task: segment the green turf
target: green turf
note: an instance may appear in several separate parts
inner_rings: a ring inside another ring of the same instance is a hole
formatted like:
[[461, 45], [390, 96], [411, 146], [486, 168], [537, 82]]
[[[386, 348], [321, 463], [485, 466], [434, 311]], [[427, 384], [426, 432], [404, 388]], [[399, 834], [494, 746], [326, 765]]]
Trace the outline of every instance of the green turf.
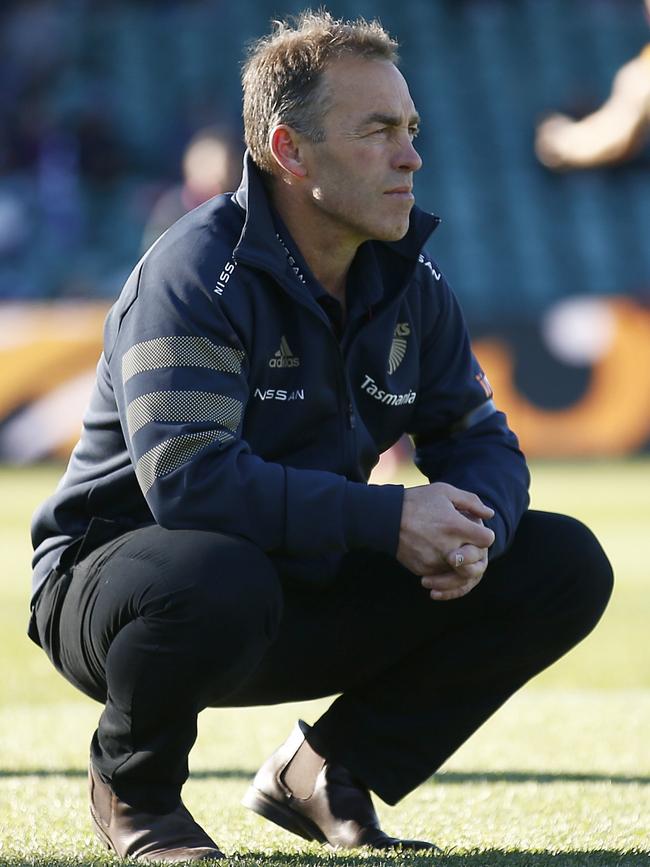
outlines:
[[[599, 628], [578, 648], [512, 699], [449, 761], [440, 773], [394, 808], [377, 805], [387, 831], [434, 839], [443, 850], [442, 857], [326, 853], [241, 809], [238, 801], [261, 760], [284, 738], [298, 714], [313, 722], [327, 702], [262, 709], [207, 711], [201, 716], [199, 741], [192, 755], [192, 776], [186, 788], [186, 803], [229, 855], [230, 862], [239, 866], [437, 864], [453, 867], [505, 867], [650, 865], [650, 656], [647, 632], [650, 604], [644, 542], [650, 526], [650, 463], [641, 461], [617, 464], [547, 464], [534, 467], [533, 506], [565, 511], [580, 517], [596, 530], [614, 564], [618, 582], [612, 602]], [[43, 655], [24, 637], [29, 583], [28, 518], [34, 506], [54, 486], [61, 468], [42, 467], [23, 470], [0, 470], [0, 544], [6, 571], [0, 586], [0, 757], [0, 865], [51, 865], [59, 867], [114, 863], [93, 838], [87, 816], [84, 778], [88, 742], [100, 710], [57, 676]]]

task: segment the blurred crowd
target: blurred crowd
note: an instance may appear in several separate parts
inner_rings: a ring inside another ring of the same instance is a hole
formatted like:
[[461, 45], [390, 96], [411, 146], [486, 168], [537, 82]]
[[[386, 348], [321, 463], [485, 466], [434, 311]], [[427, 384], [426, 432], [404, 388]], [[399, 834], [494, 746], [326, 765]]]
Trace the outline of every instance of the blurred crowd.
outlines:
[[[200, 103], [188, 96], [187, 102], [165, 116], [166, 132], [153, 150], [146, 138], [139, 142], [137, 124], [129, 124], [128, 72], [119, 81], [110, 67], [129, 61], [128, 39], [137, 41], [152, 14], [187, 14], [189, 6], [206, 10], [209, 4], [166, 0], [126, 4], [133, 11], [132, 33], [122, 32], [111, 48], [111, 12], [125, 13], [125, 4], [109, 0], [68, 0], [62, 3], [55, 0], [4, 0], [0, 8], [0, 277], [0, 299], [114, 296], [141, 247], [142, 228], [145, 223], [148, 240], [156, 225], [172, 221], [205, 198], [232, 187], [238, 175], [241, 151], [237, 121], [230, 121], [216, 94]], [[222, 118], [221, 128], [204, 130], [201, 125]], [[155, 105], [142, 105], [143, 122], [155, 111]], [[195, 133], [189, 158], [182, 151]], [[138, 88], [137, 76], [131, 76], [131, 83]]]
[[[643, 164], [650, 116], [648, 92], [637, 78], [650, 75], [642, 0], [428, 0], [408, 0], [398, 8], [389, 0], [379, 0], [360, 11], [351, 0], [332, 0], [327, 4], [336, 15], [377, 14], [403, 43], [403, 63], [425, 122], [420, 142], [425, 164], [418, 178], [419, 203], [443, 216], [440, 260], [477, 328], [491, 327], [502, 317], [536, 316], [554, 301], [575, 291], [602, 294], [638, 291], [650, 269], [650, 254], [646, 243], [650, 174]], [[238, 74], [246, 42], [267, 29], [269, 18], [302, 9], [302, 0], [241, 0], [4, 0], [0, 5], [0, 299], [113, 298], [144, 248], [170, 221], [208, 196], [237, 184], [242, 149]], [[595, 109], [626, 58], [635, 70], [637, 105], [624, 148], [638, 159], [631, 174], [621, 178], [556, 179], [548, 169], [581, 164], [575, 154], [595, 130], [620, 129], [620, 106], [629, 103], [621, 77], [615, 77], [612, 96], [587, 124], [558, 113], [539, 127], [535, 159], [535, 128], [544, 114], [558, 108], [574, 114], [583, 96], [586, 109]]]

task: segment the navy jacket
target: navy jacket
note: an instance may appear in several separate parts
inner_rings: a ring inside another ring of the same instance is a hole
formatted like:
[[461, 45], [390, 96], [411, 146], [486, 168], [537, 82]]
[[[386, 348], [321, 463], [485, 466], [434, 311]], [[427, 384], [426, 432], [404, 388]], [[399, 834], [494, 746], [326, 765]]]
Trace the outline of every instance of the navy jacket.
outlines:
[[493, 404], [489, 387], [473, 355], [459, 306], [436, 266], [421, 250], [438, 219], [414, 208], [406, 238], [394, 243], [366, 242], [359, 250], [348, 279], [349, 316], [341, 342], [314, 294], [313, 279], [289, 239], [278, 234], [262, 179], [248, 158], [241, 187], [235, 195], [219, 196], [191, 212], [170, 228], [137, 265], [107, 317], [96, 385], [84, 419], [83, 432], [59, 487], [34, 516], [32, 533], [35, 551], [33, 590], [35, 594], [66, 548], [85, 534], [92, 519], [102, 524], [104, 538], [153, 521], [167, 528], [193, 528], [235, 534], [250, 540], [306, 581], [328, 580], [345, 550], [363, 548], [396, 554], [404, 489], [399, 485], [367, 485], [368, 476], [380, 453], [407, 431], [415, 440], [417, 466], [428, 476], [474, 492], [497, 512], [490, 525], [497, 535], [490, 557], [505, 550], [527, 505], [528, 473], [516, 439]]

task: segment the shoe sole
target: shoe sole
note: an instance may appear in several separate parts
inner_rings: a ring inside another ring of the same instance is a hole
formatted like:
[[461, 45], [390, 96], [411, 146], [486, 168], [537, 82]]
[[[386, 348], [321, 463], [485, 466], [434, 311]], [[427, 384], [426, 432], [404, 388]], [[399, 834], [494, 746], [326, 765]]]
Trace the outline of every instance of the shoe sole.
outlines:
[[[330, 844], [319, 827], [309, 819], [298, 814], [289, 807], [271, 798], [252, 785], [241, 800], [242, 804], [264, 818], [269, 820], [286, 830], [300, 836], [309, 841], [317, 841], [326, 845], [328, 849], [334, 852], [338, 851], [337, 847]], [[428, 850], [436, 855], [442, 854], [442, 850], [435, 845], [422, 842], [418, 845], [412, 845], [420, 841], [395, 841], [397, 845], [385, 846], [378, 846], [371, 843], [359, 843], [361, 847], [369, 846], [378, 851], [401, 848], [412, 851], [420, 850], [424, 851]]]
[[309, 841], [315, 840], [321, 843], [329, 843], [318, 826], [309, 819], [298, 814], [289, 807], [271, 798], [251, 785], [242, 799], [241, 803], [254, 812], [290, 832], [300, 836]]

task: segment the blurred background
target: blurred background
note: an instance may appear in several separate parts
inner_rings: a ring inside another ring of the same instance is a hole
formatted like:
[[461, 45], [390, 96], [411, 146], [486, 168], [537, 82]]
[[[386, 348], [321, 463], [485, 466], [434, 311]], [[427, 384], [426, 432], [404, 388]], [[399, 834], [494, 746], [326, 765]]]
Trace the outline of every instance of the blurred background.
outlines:
[[[609, 457], [647, 452], [650, 442], [650, 154], [643, 132], [650, 119], [650, 31], [642, 0], [334, 0], [326, 5], [335, 15], [377, 17], [401, 42], [402, 66], [424, 123], [419, 147], [425, 163], [415, 183], [419, 204], [444, 219], [429, 248], [463, 303], [478, 356], [529, 457]], [[268, 31], [270, 19], [300, 11], [305, 1], [228, 0], [3, 0], [0, 11], [0, 461], [19, 464], [67, 454], [76, 437], [99, 353], [103, 317], [144, 248], [177, 217], [206, 198], [237, 185], [241, 155], [239, 68], [248, 42]], [[636, 61], [641, 93], [634, 145], [577, 168], [540, 161], [535, 146], [538, 125], [549, 115], [588, 116], [606, 103], [619, 69]]]

